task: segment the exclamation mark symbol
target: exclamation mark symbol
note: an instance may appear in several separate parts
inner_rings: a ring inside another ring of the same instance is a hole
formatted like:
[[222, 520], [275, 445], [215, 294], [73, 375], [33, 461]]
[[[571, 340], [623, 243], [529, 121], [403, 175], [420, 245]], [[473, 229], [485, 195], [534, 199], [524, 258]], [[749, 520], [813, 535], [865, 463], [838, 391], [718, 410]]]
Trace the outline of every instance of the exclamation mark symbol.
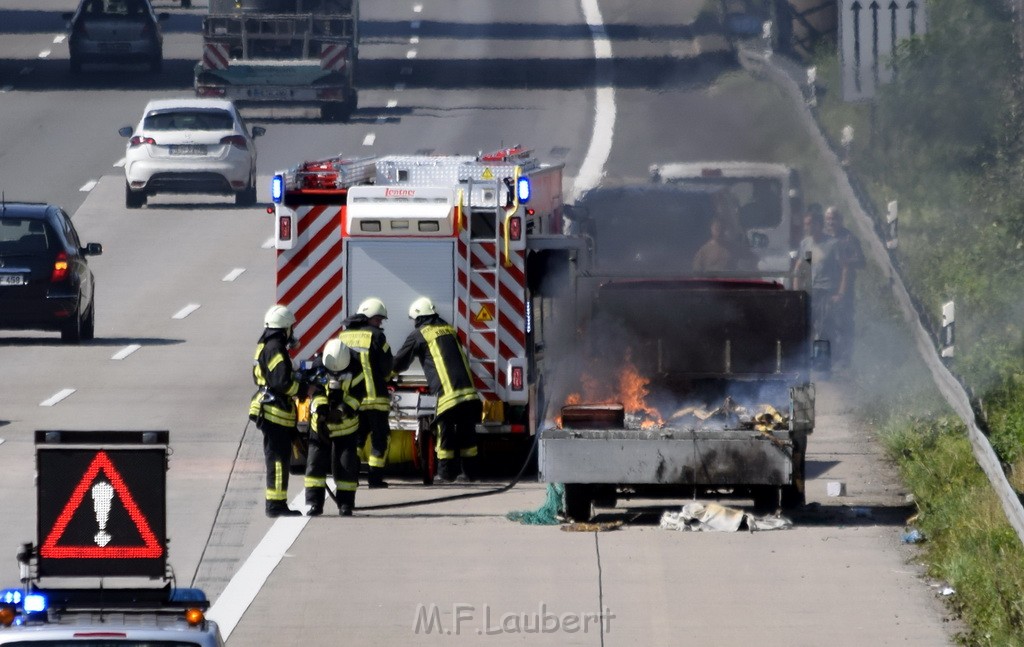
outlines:
[[106, 531], [107, 522], [108, 523], [112, 500], [114, 496], [114, 490], [110, 483], [104, 481], [100, 481], [93, 486], [91, 490], [93, 498], [93, 503], [97, 521], [99, 527], [99, 531], [94, 538], [96, 544], [101, 547], [105, 547], [112, 538]]

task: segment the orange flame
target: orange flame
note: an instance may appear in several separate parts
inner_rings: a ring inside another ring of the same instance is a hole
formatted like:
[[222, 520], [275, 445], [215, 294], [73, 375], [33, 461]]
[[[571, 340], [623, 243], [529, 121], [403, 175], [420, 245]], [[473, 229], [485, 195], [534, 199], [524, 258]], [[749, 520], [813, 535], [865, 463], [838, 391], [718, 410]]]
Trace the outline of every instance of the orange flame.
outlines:
[[[566, 398], [565, 405], [572, 405], [584, 403], [601, 404], [621, 403], [627, 414], [644, 417], [640, 427], [645, 429], [663, 425], [664, 421], [657, 410], [646, 403], [646, 399], [649, 394], [647, 387], [651, 379], [642, 376], [627, 355], [626, 363], [615, 381], [599, 378], [589, 371], [581, 376], [582, 395], [578, 392], [572, 393]], [[561, 417], [556, 421], [561, 428]]]

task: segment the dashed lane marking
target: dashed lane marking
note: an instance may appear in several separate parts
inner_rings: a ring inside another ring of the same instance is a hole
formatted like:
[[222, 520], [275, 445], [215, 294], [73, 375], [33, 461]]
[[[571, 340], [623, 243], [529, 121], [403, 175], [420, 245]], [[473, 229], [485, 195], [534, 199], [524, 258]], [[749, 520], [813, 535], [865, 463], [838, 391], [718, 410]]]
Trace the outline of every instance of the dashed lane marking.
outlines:
[[270, 237], [260, 246], [264, 249], [269, 249], [275, 246], [275, 237]]
[[98, 183], [96, 180], [90, 180], [79, 189], [80, 192], [88, 192], [92, 190]]
[[54, 44], [58, 44], [63, 43], [66, 39], [66, 35], [61, 34], [63, 35], [58, 35], [54, 37], [53, 42]]
[[200, 304], [189, 304], [180, 310], [172, 316], [172, 319], [183, 319], [187, 317], [198, 309], [200, 308]]
[[233, 270], [223, 277], [222, 282], [231, 282], [238, 278], [241, 274], [245, 272], [245, 268], [234, 268]]
[[44, 50], [39, 53], [38, 58], [43, 59], [47, 58], [51, 53], [51, 50]]
[[391, 109], [396, 108], [398, 104], [397, 100], [389, 100], [386, 105], [387, 108]]
[[415, 49], [407, 51], [406, 56], [407, 59], [415, 59], [417, 56], [417, 51]]
[[419, 44], [420, 40], [421, 39], [417, 36], [411, 36], [409, 40], [409, 44], [412, 45]]
[[141, 345], [137, 344], [132, 344], [127, 346], [116, 353], [110, 358], [113, 360], [122, 360], [141, 348]]
[[421, 13], [423, 9], [423, 5], [422, 4], [418, 4], [413, 6], [413, 11], [416, 13]]
[[65, 388], [60, 391], [49, 398], [41, 402], [38, 406], [45, 407], [51, 407], [68, 397], [75, 392], [75, 389]]
[[363, 146], [372, 146], [375, 141], [375, 133], [368, 133], [364, 138], [363, 142]]
[[126, 164], [126, 158], [122, 158], [115, 163], [114, 162], [113, 167], [117, 168], [122, 167]]

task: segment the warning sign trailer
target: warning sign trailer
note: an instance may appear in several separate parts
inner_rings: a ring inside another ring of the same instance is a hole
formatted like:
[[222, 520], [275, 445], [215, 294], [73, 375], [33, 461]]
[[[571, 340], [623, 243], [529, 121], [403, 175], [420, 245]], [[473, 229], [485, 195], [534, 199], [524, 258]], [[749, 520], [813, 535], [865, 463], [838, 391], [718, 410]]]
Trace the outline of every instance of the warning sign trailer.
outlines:
[[167, 576], [166, 497], [166, 473], [168, 466], [169, 431], [71, 431], [43, 430], [35, 433], [37, 464], [37, 524], [36, 577], [107, 577], [140, 576], [156, 579]]

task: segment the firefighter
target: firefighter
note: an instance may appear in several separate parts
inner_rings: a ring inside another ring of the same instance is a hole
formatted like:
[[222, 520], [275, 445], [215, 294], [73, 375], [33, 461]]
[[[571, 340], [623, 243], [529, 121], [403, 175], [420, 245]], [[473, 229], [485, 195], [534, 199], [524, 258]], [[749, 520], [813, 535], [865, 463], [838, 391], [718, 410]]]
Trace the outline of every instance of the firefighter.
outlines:
[[336, 501], [341, 516], [352, 516], [360, 464], [357, 453], [360, 399], [365, 395], [364, 376], [357, 364], [352, 362], [352, 352], [340, 339], [334, 338], [326, 343], [321, 359], [327, 380], [313, 397], [310, 405], [311, 429], [305, 476], [305, 494], [309, 517], [323, 514], [326, 486], [326, 475], [329, 467], [333, 476], [337, 492]]
[[454, 328], [439, 316], [432, 301], [426, 297], [419, 297], [409, 307], [409, 317], [415, 321], [415, 327], [395, 357], [395, 373], [400, 373], [408, 369], [414, 359], [420, 359], [431, 393], [437, 398], [434, 422], [438, 436], [437, 451], [438, 463], [437, 476], [441, 481], [453, 482], [459, 476], [460, 462], [463, 477], [470, 481], [475, 480], [476, 474], [477, 440], [476, 425], [482, 418], [482, 402], [475, 387], [468, 359]]
[[383, 476], [390, 432], [389, 420], [390, 399], [387, 387], [388, 378], [392, 371], [393, 355], [382, 328], [384, 320], [388, 318], [386, 306], [379, 298], [370, 297], [360, 303], [356, 314], [344, 320], [340, 339], [358, 355], [365, 383], [365, 394], [360, 405], [359, 415], [360, 427], [359, 431], [360, 445], [369, 435], [371, 444], [371, 450], [367, 461], [369, 466], [368, 487], [372, 489], [389, 487]]
[[266, 313], [264, 319], [265, 329], [259, 340], [253, 362], [253, 377], [258, 389], [251, 402], [249, 415], [263, 434], [266, 469], [266, 514], [270, 517], [302, 515], [299, 511], [288, 508], [287, 501], [290, 457], [293, 438], [297, 435], [297, 412], [294, 397], [299, 393], [300, 383], [295, 377], [288, 349], [297, 345], [293, 336], [295, 317], [289, 309], [282, 305], [274, 305]]

